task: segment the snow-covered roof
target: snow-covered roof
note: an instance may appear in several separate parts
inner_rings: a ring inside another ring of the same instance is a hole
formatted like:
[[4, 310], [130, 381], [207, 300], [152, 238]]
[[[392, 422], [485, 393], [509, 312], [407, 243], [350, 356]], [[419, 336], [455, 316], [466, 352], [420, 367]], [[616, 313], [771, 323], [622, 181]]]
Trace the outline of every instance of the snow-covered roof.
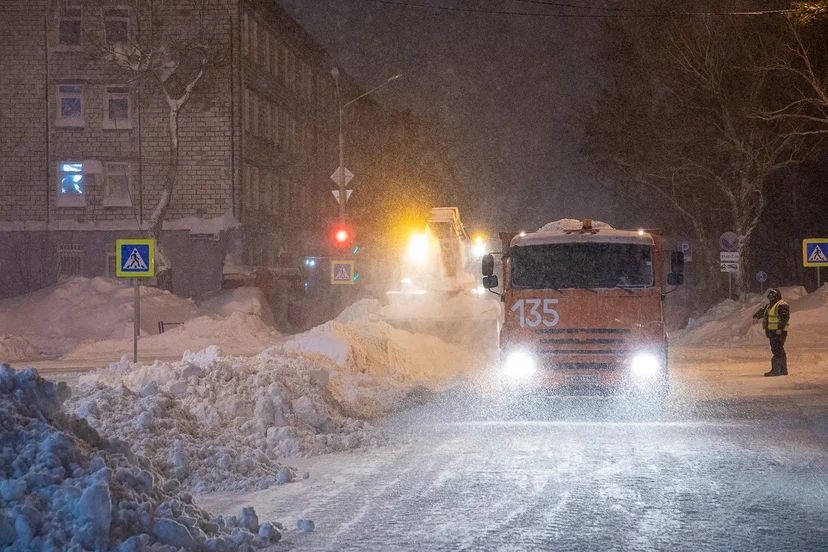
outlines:
[[584, 243], [597, 243], [612, 242], [653, 245], [653, 237], [648, 233], [643, 231], [625, 230], [616, 229], [608, 224], [601, 221], [592, 221], [591, 230], [581, 231], [584, 225], [583, 221], [575, 219], [562, 219], [548, 223], [540, 228], [535, 232], [515, 236], [510, 242], [510, 246], [521, 246], [579, 242]]

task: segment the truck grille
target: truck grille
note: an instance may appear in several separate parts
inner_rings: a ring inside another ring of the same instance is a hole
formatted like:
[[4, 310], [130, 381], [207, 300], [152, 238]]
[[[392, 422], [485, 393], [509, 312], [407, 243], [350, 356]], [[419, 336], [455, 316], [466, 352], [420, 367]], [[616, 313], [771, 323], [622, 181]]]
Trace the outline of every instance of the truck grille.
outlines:
[[625, 357], [629, 350], [629, 335], [632, 330], [615, 328], [565, 328], [563, 329], [540, 329], [536, 332], [545, 336], [537, 340], [541, 347], [539, 353], [550, 356], [546, 359], [552, 361], [553, 357], [561, 355], [579, 355], [610, 357], [617, 362], [568, 362], [554, 363], [556, 367], [577, 369], [584, 368], [613, 368], [618, 361]]

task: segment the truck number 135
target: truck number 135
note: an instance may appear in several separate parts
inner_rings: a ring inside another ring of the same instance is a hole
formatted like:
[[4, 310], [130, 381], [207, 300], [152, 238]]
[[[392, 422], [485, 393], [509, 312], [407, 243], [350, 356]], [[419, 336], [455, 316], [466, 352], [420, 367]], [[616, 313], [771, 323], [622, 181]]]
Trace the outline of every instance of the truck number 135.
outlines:
[[558, 324], [560, 318], [558, 312], [553, 306], [558, 303], [558, 299], [548, 298], [542, 300], [538, 298], [518, 299], [510, 309], [518, 313], [520, 327], [537, 327], [542, 324], [547, 327], [552, 327]]

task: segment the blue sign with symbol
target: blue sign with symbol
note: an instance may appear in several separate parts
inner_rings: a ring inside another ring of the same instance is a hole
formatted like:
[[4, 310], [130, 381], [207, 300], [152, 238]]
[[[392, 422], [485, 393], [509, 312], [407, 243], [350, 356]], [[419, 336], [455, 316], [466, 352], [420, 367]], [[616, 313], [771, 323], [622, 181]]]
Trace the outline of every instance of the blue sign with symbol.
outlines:
[[768, 274], [766, 272], [762, 271], [758, 271], [756, 274], [756, 278], [757, 282], [762, 283], [766, 282], [768, 278]]
[[121, 277], [153, 277], [155, 274], [155, 241], [152, 239], [120, 239], [116, 241], [116, 276]]
[[738, 237], [735, 233], [731, 232], [725, 232], [720, 236], [719, 240], [720, 250], [728, 252], [733, 252], [738, 251]]
[[803, 240], [803, 266], [808, 267], [828, 267], [828, 238], [813, 238]]
[[677, 242], [677, 249], [684, 254], [684, 258], [685, 262], [692, 262], [692, 245], [690, 239], [682, 239]]

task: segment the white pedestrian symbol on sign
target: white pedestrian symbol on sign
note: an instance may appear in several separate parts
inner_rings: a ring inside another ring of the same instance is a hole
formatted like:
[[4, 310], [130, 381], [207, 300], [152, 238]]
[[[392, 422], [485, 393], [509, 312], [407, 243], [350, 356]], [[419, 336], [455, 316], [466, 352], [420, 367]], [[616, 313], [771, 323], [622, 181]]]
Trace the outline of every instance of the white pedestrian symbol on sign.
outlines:
[[348, 268], [348, 265], [342, 264], [337, 266], [336, 267], [334, 279], [338, 280], [350, 280], [350, 276]]
[[812, 263], [821, 263], [828, 262], [828, 258], [825, 254], [821, 249], [819, 245], [816, 245], [808, 258], [807, 262]]
[[139, 252], [137, 248], [134, 248], [122, 267], [123, 270], [147, 270], [147, 266], [144, 260]]

